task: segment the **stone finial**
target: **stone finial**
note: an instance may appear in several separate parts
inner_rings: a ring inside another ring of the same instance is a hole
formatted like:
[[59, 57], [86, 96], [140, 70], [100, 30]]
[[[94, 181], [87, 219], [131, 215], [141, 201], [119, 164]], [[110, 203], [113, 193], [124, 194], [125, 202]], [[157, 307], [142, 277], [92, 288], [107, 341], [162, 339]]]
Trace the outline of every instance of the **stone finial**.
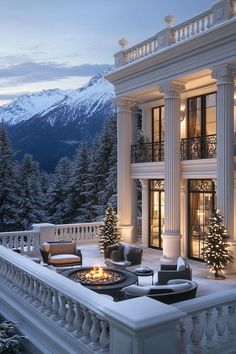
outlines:
[[128, 44], [128, 40], [124, 38], [123, 38], [118, 41], [120, 42], [118, 42], [121, 47], [122, 50], [124, 50], [124, 49]]
[[168, 14], [165, 18], [165, 22], [166, 22], [168, 28], [174, 27], [173, 26], [175, 20], [175, 16], [173, 15]]

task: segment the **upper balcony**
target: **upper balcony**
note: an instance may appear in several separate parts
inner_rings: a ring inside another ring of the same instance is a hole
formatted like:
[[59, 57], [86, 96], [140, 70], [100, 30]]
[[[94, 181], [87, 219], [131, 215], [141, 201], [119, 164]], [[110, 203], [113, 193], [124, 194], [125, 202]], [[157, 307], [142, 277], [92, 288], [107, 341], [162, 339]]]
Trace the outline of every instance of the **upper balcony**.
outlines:
[[222, 23], [236, 16], [236, 0], [221, 1], [214, 4], [212, 6], [209, 10], [202, 13], [176, 26], [172, 27], [174, 20], [174, 16], [168, 15], [165, 19], [167, 26], [167, 28], [159, 32], [146, 40], [127, 49], [124, 49], [128, 42], [124, 39], [120, 40], [119, 44], [121, 45], [122, 50], [115, 54], [115, 66], [118, 68], [152, 55], [164, 49], [192, 39], [197, 36], [203, 34]]
[[[216, 135], [210, 135], [206, 136], [203, 136], [188, 138], [181, 139], [180, 148], [180, 160], [190, 160], [203, 159], [216, 158]], [[137, 144], [131, 146], [131, 163], [156, 162], [160, 162], [164, 161], [164, 142], [155, 142], [153, 143], [145, 143], [141, 146]]]

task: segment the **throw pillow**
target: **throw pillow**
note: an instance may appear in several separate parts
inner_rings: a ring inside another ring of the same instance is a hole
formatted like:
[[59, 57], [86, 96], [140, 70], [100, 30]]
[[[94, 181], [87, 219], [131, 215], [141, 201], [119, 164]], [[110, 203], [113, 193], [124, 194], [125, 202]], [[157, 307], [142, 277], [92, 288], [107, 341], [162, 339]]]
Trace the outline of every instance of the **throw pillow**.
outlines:
[[186, 267], [186, 265], [184, 259], [181, 257], [179, 257], [177, 261], [177, 271], [184, 271]]

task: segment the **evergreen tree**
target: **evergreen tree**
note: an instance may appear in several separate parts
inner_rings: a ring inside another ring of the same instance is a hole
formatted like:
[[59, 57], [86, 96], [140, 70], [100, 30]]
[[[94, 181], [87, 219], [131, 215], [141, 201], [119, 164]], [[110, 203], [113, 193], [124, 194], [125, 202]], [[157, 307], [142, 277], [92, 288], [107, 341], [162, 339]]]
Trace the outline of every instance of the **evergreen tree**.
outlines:
[[88, 221], [87, 204], [87, 200], [88, 190], [87, 186], [89, 174], [89, 148], [87, 143], [82, 142], [79, 149], [77, 151], [73, 164], [73, 171], [69, 188], [69, 212], [68, 212], [71, 222], [84, 222]]
[[111, 205], [108, 205], [105, 214], [104, 220], [104, 224], [100, 229], [100, 235], [99, 244], [100, 252], [103, 253], [107, 246], [112, 245], [116, 245], [120, 240], [120, 236], [117, 225], [118, 221], [116, 214], [114, 210]]
[[67, 223], [69, 218], [69, 211], [68, 200], [69, 186], [71, 175], [71, 162], [67, 157], [63, 157], [58, 163], [54, 173], [49, 184], [48, 199], [48, 210], [47, 208], [48, 221], [56, 224]]
[[231, 253], [227, 248], [229, 247], [229, 243], [227, 241], [229, 237], [226, 229], [222, 223], [223, 222], [223, 218], [219, 210], [214, 210], [211, 218], [210, 219], [210, 224], [208, 227], [209, 231], [207, 237], [205, 245], [202, 249], [202, 253], [205, 261], [208, 267], [214, 274], [215, 278], [225, 278], [218, 273], [222, 271], [226, 265], [233, 260]]
[[33, 161], [32, 155], [26, 154], [24, 156], [19, 169], [19, 173], [20, 193], [19, 192], [20, 200], [20, 213], [19, 211], [20, 228], [24, 230], [29, 229], [33, 223], [37, 223], [45, 221], [45, 214], [43, 208], [43, 197], [41, 181], [40, 176], [39, 166], [37, 162]]
[[0, 122], [0, 231], [4, 232], [16, 230], [18, 226], [19, 215], [19, 199], [18, 195], [19, 187], [17, 183], [16, 172], [16, 166], [13, 161], [13, 155], [8, 138], [7, 132], [3, 123], [4, 122]]

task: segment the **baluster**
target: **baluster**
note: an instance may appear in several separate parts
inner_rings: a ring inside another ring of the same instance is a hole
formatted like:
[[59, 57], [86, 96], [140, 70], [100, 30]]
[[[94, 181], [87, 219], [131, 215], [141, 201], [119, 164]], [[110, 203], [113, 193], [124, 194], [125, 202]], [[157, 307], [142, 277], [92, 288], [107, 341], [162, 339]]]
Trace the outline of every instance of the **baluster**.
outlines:
[[232, 337], [233, 340], [235, 338], [236, 328], [236, 303], [235, 303], [228, 305], [228, 316], [227, 327], [231, 337]]
[[66, 328], [70, 331], [74, 330], [73, 325], [75, 315], [74, 311], [73, 304], [72, 300], [68, 298], [67, 301], [68, 307], [65, 320], [66, 320], [67, 324], [66, 323]]
[[200, 22], [198, 19], [196, 22], [196, 33], [197, 35], [200, 31]]
[[43, 291], [43, 285], [40, 281], [39, 284], [39, 289], [37, 297], [37, 299], [39, 303], [40, 305], [42, 301]]
[[40, 311], [42, 311], [42, 313], [45, 309], [45, 304], [47, 296], [47, 290], [45, 285], [43, 284], [41, 284], [41, 288], [42, 294], [40, 301], [41, 302]]
[[182, 40], [185, 40], [186, 38], [186, 27], [183, 27], [182, 32]]
[[101, 328], [99, 319], [98, 319], [96, 314], [91, 312], [92, 325], [90, 333], [90, 338], [92, 339], [92, 343], [90, 343], [90, 347], [94, 350], [98, 349], [100, 347], [99, 342], [99, 340], [101, 332]]
[[52, 308], [53, 312], [52, 319], [57, 321], [58, 320], [60, 319], [59, 314], [59, 310], [60, 306], [58, 292], [56, 289], [53, 289], [53, 303]]
[[24, 236], [22, 235], [20, 235], [20, 248], [21, 252], [24, 252]]
[[28, 297], [27, 293], [28, 293], [29, 282], [29, 278], [28, 278], [27, 274], [24, 273], [23, 276], [24, 276], [23, 289], [22, 288], [23, 292], [23, 296], [26, 298]]
[[226, 328], [226, 323], [225, 319], [223, 315], [223, 306], [217, 306], [217, 317], [216, 328], [219, 339], [219, 342], [223, 342], [224, 340], [224, 338], [223, 338]]
[[199, 354], [203, 352], [203, 349], [201, 343], [204, 334], [204, 330], [200, 315], [201, 314], [193, 314], [192, 317], [192, 324], [193, 326], [191, 334], [192, 346], [192, 351], [193, 353], [197, 353]]
[[101, 320], [101, 327], [102, 329], [101, 334], [99, 339], [99, 343], [104, 351], [108, 349], [109, 347], [110, 340], [109, 335], [109, 327], [108, 323], [104, 320]]
[[185, 321], [187, 319], [181, 319], [178, 324], [177, 327], [178, 337], [177, 350], [178, 348], [177, 352], [183, 354], [187, 354], [187, 335], [186, 326], [187, 328]]
[[88, 343], [90, 340], [90, 332], [92, 323], [91, 322], [91, 317], [88, 309], [84, 307], [82, 307], [82, 309], [84, 316], [84, 320], [82, 325], [82, 329], [83, 337], [81, 339], [86, 343]]
[[205, 17], [201, 18], [201, 32], [205, 31], [205, 18], [203, 18]]
[[40, 284], [38, 280], [36, 279], [34, 279], [34, 289], [32, 295], [32, 296], [34, 300], [33, 304], [35, 305], [39, 304], [38, 298], [38, 294], [40, 289]]
[[45, 301], [45, 305], [46, 309], [47, 309], [46, 314], [49, 316], [53, 314], [52, 308], [53, 304], [53, 293], [50, 287], [47, 287], [46, 292], [47, 290], [47, 296]]
[[205, 329], [206, 341], [206, 345], [208, 349], [212, 348], [213, 344], [213, 343], [212, 339], [214, 334], [215, 328], [215, 323], [213, 319], [213, 310], [214, 309], [210, 308], [206, 310], [206, 325]]
[[82, 326], [84, 319], [82, 311], [79, 303], [75, 302], [74, 305], [75, 316], [73, 325], [75, 330], [73, 333], [78, 337], [82, 336], [81, 335], [81, 332]]
[[208, 29], [212, 27], [212, 16], [210, 13], [207, 17], [207, 27]]
[[59, 299], [59, 304], [60, 304], [58, 313], [60, 318], [60, 321], [58, 323], [62, 326], [66, 325], [65, 324], [66, 312], [66, 300], [64, 295], [60, 294], [59, 297], [60, 301]]
[[28, 289], [29, 299], [33, 299], [34, 284], [34, 279], [31, 277], [29, 277], [29, 285]]
[[190, 24], [187, 25], [187, 30], [186, 35], [188, 39], [190, 36]]
[[29, 235], [25, 236], [27, 237], [26, 240], [27, 252], [31, 251], [30, 250], [30, 239]]

